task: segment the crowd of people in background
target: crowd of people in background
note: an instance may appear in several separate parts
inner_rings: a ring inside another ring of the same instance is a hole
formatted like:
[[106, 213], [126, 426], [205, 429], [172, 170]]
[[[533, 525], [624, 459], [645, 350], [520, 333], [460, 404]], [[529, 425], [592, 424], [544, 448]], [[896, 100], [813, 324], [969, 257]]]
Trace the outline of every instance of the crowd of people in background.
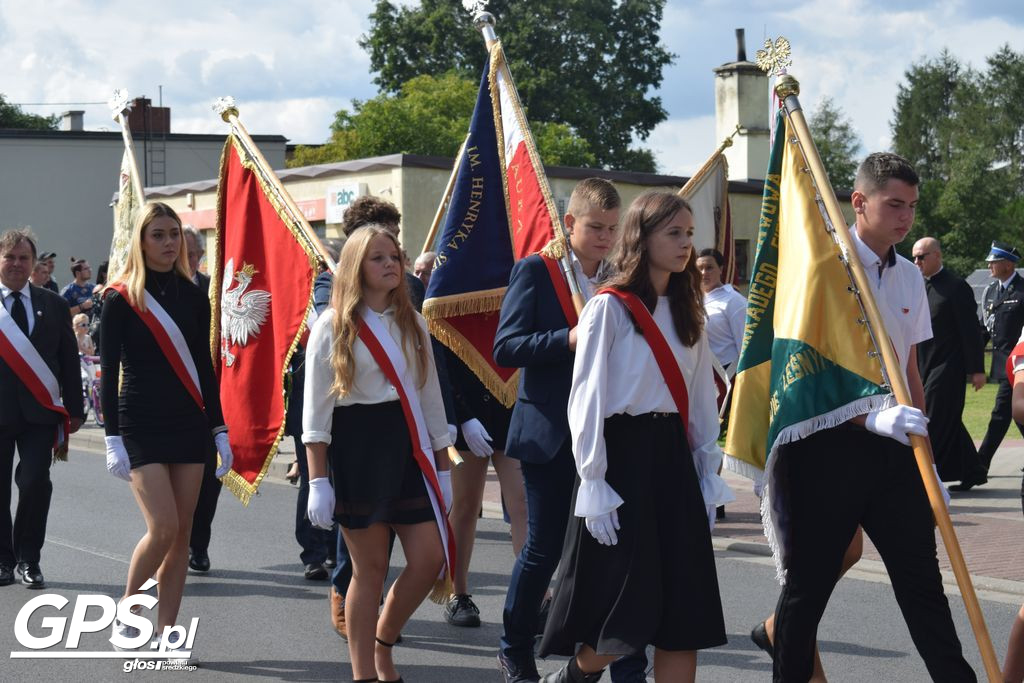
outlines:
[[[344, 241], [325, 240], [331, 258], [315, 281], [309, 341], [291, 357], [285, 430], [295, 442], [295, 462], [288, 476], [298, 485], [294, 529], [304, 578], [330, 582], [327, 603], [335, 631], [347, 640], [356, 681], [400, 681], [392, 650], [409, 618], [429, 594], [453, 627], [479, 627], [482, 614], [472, 598], [472, 548], [489, 468], [497, 474], [514, 557], [503, 613], [497, 663], [505, 681], [595, 682], [609, 666], [613, 682], [644, 681], [650, 645], [656, 680], [695, 680], [698, 650], [726, 642], [710, 531], [733, 495], [721, 478], [720, 434], [728, 420], [727, 382], [735, 375], [743, 344], [746, 298], [723, 276], [724, 256], [716, 249], [695, 250], [693, 213], [684, 199], [662, 192], [645, 192], [622, 211], [619, 193], [606, 179], [590, 178], [576, 185], [564, 216], [567, 237], [514, 264], [492, 349], [496, 363], [522, 372], [517, 400], [511, 408], [500, 401], [461, 359], [431, 336], [420, 312], [437, 254], [428, 251], [411, 261], [399, 242], [401, 215], [391, 202], [362, 196], [344, 212]], [[1024, 325], [1024, 281], [1015, 270], [1021, 254], [1010, 244], [993, 243], [987, 259], [994, 281], [983, 296], [981, 321], [969, 285], [943, 267], [940, 241], [928, 236], [913, 244], [913, 264], [895, 253], [917, 205], [917, 176], [904, 159], [889, 154], [869, 156], [857, 175], [852, 237], [882, 304], [899, 297], [904, 312], [893, 324], [915, 405], [882, 409], [783, 446], [787, 463], [828, 451], [836, 457], [786, 471], [795, 518], [817, 545], [791, 547], [789, 577], [775, 612], [752, 630], [751, 639], [773, 657], [776, 681], [824, 678], [815, 644], [816, 627], [837, 578], [859, 559], [865, 530], [886, 559], [904, 615], [933, 678], [975, 680], [961, 652], [939, 576], [930, 513], [907, 447], [908, 434], [931, 435], [937, 472], [957, 492], [983, 485], [997, 447], [1011, 424], [1012, 383], [1003, 369]], [[61, 289], [53, 276], [56, 252], [38, 252], [29, 231], [9, 231], [0, 238], [0, 331], [45, 360], [64, 404], [44, 406], [19, 389], [27, 380], [0, 361], [0, 463], [9, 471], [17, 445], [22, 469], [17, 515], [0, 514], [0, 584], [46, 585], [39, 564], [50, 494], [49, 469], [54, 427], [73, 433], [83, 417], [77, 360], [101, 363], [108, 471], [130, 482], [148, 531], [135, 547], [122, 600], [136, 595], [151, 575], [160, 581], [159, 627], [174, 625], [188, 570], [208, 572], [211, 530], [221, 483], [232, 462], [209, 349], [209, 279], [201, 270], [205, 240], [166, 205], [151, 202], [138, 218], [126, 267], [108, 282], [106, 262], [94, 273], [87, 259], [69, 258], [70, 281]], [[978, 450], [961, 422], [967, 380], [978, 390], [991, 380], [1000, 385], [987, 434]], [[580, 314], [567, 307], [547, 262], [565, 255], [588, 302]], [[161, 310], [182, 338], [181, 358], [170, 363], [144, 313]], [[112, 641], [118, 649], [139, 647], [135, 614], [115, 622]], [[570, 656], [564, 669], [540, 678], [534, 658], [536, 636], [541, 635], [539, 653]], [[407, 564], [389, 588], [385, 585], [395, 539], [401, 543]], [[897, 497], [874, 490], [871, 467], [900, 480]], [[1024, 620], [1006, 662], [1024, 674]], [[855, 482], [842, 496], [822, 478]], [[992, 343], [992, 368], [986, 377], [982, 349]], [[0, 508], [9, 509], [10, 485], [3, 481]], [[452, 446], [465, 463], [451, 471]], [[190, 376], [176, 371], [177, 360], [196, 371]]]

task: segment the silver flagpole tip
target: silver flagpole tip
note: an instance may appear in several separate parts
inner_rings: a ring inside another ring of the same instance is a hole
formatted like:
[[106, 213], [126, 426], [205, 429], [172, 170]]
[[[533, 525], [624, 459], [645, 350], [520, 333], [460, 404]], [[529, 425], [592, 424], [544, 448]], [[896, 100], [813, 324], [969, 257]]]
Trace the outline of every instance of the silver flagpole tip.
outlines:
[[496, 21], [494, 17], [491, 13], [484, 11], [479, 11], [474, 16], [474, 26], [479, 30], [483, 30], [484, 27], [494, 28], [496, 24]]
[[126, 89], [115, 89], [111, 97], [107, 103], [111, 110], [112, 117], [116, 122], [122, 114], [130, 111], [131, 107], [130, 98]]
[[231, 114], [237, 116], [239, 114], [234, 97], [228, 96], [218, 98], [213, 104], [211, 109], [218, 113], [225, 122], [229, 122]]

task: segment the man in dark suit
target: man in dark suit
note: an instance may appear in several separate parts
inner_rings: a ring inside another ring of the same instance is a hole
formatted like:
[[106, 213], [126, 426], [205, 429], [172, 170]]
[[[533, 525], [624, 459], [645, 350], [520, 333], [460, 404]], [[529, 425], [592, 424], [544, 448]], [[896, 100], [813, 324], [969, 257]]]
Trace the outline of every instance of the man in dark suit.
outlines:
[[[37, 255], [33, 236], [26, 230], [12, 230], [0, 235], [0, 298], [3, 304], [2, 316], [7, 317], [17, 326], [6, 325], [11, 335], [0, 329], [5, 348], [0, 355], [0, 476], [4, 482], [0, 496], [0, 585], [13, 584], [15, 568], [25, 586], [36, 589], [46, 587], [39, 563], [52, 490], [49, 472], [58, 435], [64, 424], [64, 415], [40, 402], [27, 384], [57, 385], [70, 421], [70, 433], [77, 431], [84, 419], [78, 352], [68, 305], [59, 295], [28, 283]], [[44, 378], [25, 370], [17, 371], [8, 360], [14, 359], [17, 366], [23, 368], [23, 362], [31, 362], [15, 348], [26, 337], [53, 377]], [[16, 447], [19, 455], [16, 477], [19, 493], [18, 506], [13, 522], [10, 515], [11, 492], [10, 483]]]
[[971, 287], [962, 279], [943, 267], [941, 245], [936, 238], [924, 237], [914, 244], [912, 252], [914, 261], [925, 279], [934, 338], [919, 343], [917, 347], [918, 366], [924, 385], [926, 412], [929, 419], [928, 429], [935, 461], [941, 480], [962, 482], [949, 488], [960, 492], [987, 482], [985, 470], [981, 467], [976, 448], [962, 421], [965, 400], [964, 385], [968, 375], [976, 392], [986, 385], [982, 338], [976, 314], [976, 305]]
[[[572, 493], [577, 474], [570, 441], [567, 411], [576, 343], [575, 314], [563, 310], [548, 267], [541, 255], [530, 255], [514, 265], [502, 304], [493, 355], [498, 365], [520, 368], [520, 380], [516, 404], [513, 408], [505, 454], [520, 461], [527, 495], [527, 540], [513, 568], [503, 614], [504, 629], [498, 658], [506, 683], [539, 680], [532, 651], [541, 604], [559, 560], [572, 505]], [[591, 297], [604, 274], [604, 261], [614, 243], [614, 229], [618, 222], [620, 199], [614, 187], [606, 180], [592, 178], [581, 181], [573, 191], [565, 218], [576, 275], [586, 298]], [[633, 656], [612, 664], [612, 681], [644, 680], [645, 659]]]
[[[1005, 364], [1024, 327], [1024, 279], [1015, 272], [1021, 254], [1011, 245], [994, 240], [986, 260], [994, 281], [988, 285], [983, 294], [983, 308], [984, 324], [992, 345], [992, 361], [990, 378], [998, 383], [998, 390], [985, 437], [978, 451], [981, 465], [986, 473], [995, 454], [1011, 423], [1011, 406], [1012, 388], [1006, 375]], [[1018, 429], [1024, 437], [1024, 425], [1018, 424]]]
[[[189, 556], [188, 565], [193, 571], [208, 572], [211, 566], [208, 549], [212, 533], [212, 524], [223, 483], [214, 475], [217, 467], [217, 455], [215, 449], [211, 449], [208, 455], [204, 470], [203, 478], [194, 514], [189, 544]], [[209, 276], [199, 271], [199, 265], [205, 253], [204, 238], [198, 230], [191, 226], [185, 226], [183, 233], [186, 240], [188, 261], [193, 281], [208, 296], [210, 282]]]

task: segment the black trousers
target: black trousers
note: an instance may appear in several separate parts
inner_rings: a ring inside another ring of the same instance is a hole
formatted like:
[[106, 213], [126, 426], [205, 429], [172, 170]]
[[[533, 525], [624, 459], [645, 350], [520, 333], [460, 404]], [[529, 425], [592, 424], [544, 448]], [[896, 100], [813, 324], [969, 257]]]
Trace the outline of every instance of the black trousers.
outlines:
[[[39, 562], [41, 550], [44, 541], [52, 488], [49, 471], [52, 460], [52, 450], [56, 433], [56, 425], [43, 425], [21, 422], [16, 424], [0, 426], [0, 563], [12, 565], [18, 562]], [[19, 492], [17, 509], [13, 521], [10, 514], [12, 472]], [[14, 468], [15, 448], [19, 456], [19, 464]]]
[[774, 680], [804, 683], [811, 677], [818, 624], [839, 576], [843, 555], [860, 524], [881, 554], [913, 641], [934, 681], [977, 681], [976, 676], [963, 656], [941, 581], [936, 552], [934, 521], [911, 448], [859, 428], [843, 426], [819, 432], [779, 449], [775, 490], [783, 493], [790, 523], [787, 547], [787, 578], [776, 609]]
[[221, 482], [215, 475], [217, 464], [217, 454], [214, 449], [212, 453], [206, 460], [200, 491], [193, 517], [193, 521], [189, 544], [190, 550], [195, 554], [203, 554], [207, 553], [211, 537], [213, 520], [215, 515], [218, 499], [223, 486]]
[[[979, 460], [982, 467], [987, 472], [993, 458], [1012, 422], [1012, 387], [1005, 373], [1001, 373], [995, 401], [986, 433], [982, 443], [978, 450]], [[1024, 426], [1018, 423], [1017, 428], [1024, 437]]]

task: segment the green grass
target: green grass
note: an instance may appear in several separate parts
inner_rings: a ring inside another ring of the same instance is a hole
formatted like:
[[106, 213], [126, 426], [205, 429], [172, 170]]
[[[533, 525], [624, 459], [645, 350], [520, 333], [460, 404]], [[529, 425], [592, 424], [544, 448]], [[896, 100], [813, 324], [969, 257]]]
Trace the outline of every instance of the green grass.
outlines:
[[996, 392], [998, 385], [990, 382], [979, 391], [975, 392], [973, 386], [967, 383], [965, 407], [963, 414], [963, 422], [972, 438], [976, 441], [982, 440], [986, 431], [995, 399]]

